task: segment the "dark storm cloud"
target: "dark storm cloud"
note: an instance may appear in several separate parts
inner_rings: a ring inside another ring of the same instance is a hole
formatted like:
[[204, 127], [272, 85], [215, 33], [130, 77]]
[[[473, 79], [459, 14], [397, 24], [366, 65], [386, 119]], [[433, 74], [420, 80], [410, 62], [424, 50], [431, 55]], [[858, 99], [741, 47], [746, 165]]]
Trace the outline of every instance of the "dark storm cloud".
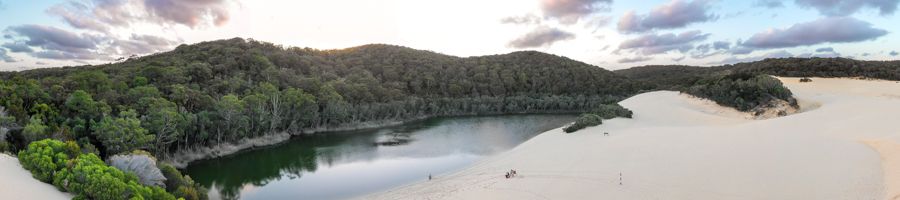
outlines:
[[596, 12], [600, 11], [607, 10], [612, 2], [612, 0], [541, 0], [540, 6], [545, 18], [558, 20], [561, 24], [573, 24], [577, 22], [582, 18]]
[[709, 13], [712, 1], [708, 0], [694, 0], [689, 2], [682, 0], [673, 0], [673, 1], [655, 8], [650, 13], [643, 15], [638, 14], [633, 11], [626, 12], [620, 19], [618, 23], [618, 30], [623, 33], [640, 33], [655, 30], [681, 28], [693, 23], [712, 21], [718, 18], [713, 14]]
[[541, 26], [517, 39], [514, 40], [509, 43], [508, 46], [514, 48], [530, 48], [547, 46], [551, 45], [556, 42], [566, 40], [574, 39], [575, 35], [571, 33], [555, 28]]
[[809, 7], [817, 10], [824, 15], [833, 16], [846, 16], [857, 12], [864, 8], [868, 8], [877, 9], [881, 15], [889, 15], [894, 13], [897, 9], [899, 0], [795, 0], [795, 4], [801, 7]]
[[665, 53], [673, 50], [677, 50], [683, 53], [688, 51], [694, 48], [693, 44], [707, 39], [710, 34], [703, 34], [702, 32], [694, 30], [696, 31], [690, 31], [678, 34], [669, 33], [660, 35], [656, 34], [648, 34], [624, 41], [619, 46], [619, 50], [626, 50], [639, 53], [643, 55], [649, 55]]
[[799, 23], [785, 29], [773, 29], [755, 34], [741, 45], [751, 48], [763, 49], [768, 48], [779, 48], [805, 46], [827, 43], [843, 43], [858, 42], [872, 40], [887, 34], [888, 32], [884, 30], [872, 27], [872, 24], [849, 17], [830, 17], [816, 20], [811, 22]]

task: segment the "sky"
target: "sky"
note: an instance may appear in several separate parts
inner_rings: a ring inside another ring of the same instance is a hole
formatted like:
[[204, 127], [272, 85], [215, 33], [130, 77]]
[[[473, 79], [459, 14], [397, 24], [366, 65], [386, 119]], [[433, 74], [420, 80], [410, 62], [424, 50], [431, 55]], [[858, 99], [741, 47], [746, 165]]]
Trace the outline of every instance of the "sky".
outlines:
[[239, 37], [289, 46], [328, 49], [345, 48], [374, 43], [393, 44], [464, 57], [507, 53], [516, 51], [533, 50], [559, 55], [612, 70], [644, 65], [667, 64], [711, 66], [780, 57], [844, 57], [862, 60], [894, 60], [900, 58], [900, 20], [897, 11], [900, 0], [567, 0], [211, 0], [0, 0], [0, 70], [6, 71], [38, 68], [110, 63], [133, 56], [141, 56], [172, 50], [178, 45]]

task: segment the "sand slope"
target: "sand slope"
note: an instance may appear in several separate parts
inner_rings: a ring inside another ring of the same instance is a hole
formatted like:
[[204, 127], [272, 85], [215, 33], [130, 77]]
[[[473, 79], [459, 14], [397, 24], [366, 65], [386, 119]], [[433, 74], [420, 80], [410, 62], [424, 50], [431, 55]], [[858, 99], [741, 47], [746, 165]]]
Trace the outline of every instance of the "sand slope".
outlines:
[[[888, 199], [900, 196], [900, 159], [900, 150], [900, 82], [814, 78], [812, 83], [800, 83], [796, 78], [781, 78], [801, 102], [803, 112], [788, 116], [764, 120], [748, 120], [745, 114], [685, 95], [669, 91], [651, 92], [635, 96], [620, 103], [634, 111], [634, 119], [615, 119], [606, 121], [603, 125], [567, 135], [558, 129], [544, 133], [508, 152], [495, 156], [457, 173], [437, 177], [431, 181], [414, 184], [363, 198], [370, 199]], [[506, 180], [502, 175], [510, 169], [516, 169], [521, 176]], [[624, 181], [619, 184], [619, 173]]]
[[0, 153], [0, 199], [7, 200], [18, 200], [35, 199], [46, 200], [63, 199], [67, 200], [73, 197], [69, 194], [58, 191], [53, 185], [41, 182], [30, 175], [32, 174], [23, 168], [15, 157]]

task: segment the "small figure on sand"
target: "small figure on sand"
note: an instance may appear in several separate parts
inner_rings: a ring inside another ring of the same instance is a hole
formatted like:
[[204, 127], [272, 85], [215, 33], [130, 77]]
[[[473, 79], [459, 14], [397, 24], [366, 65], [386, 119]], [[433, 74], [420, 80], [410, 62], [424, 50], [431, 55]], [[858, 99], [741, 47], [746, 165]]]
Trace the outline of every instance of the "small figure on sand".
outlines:
[[429, 181], [432, 180], [432, 175], [430, 174], [428, 174], [428, 179]]
[[515, 177], [517, 174], [517, 172], [516, 171], [511, 169], [510, 171], [506, 172], [506, 175], [505, 176], [507, 179]]
[[608, 132], [604, 132], [604, 136], [608, 136], [610, 134]]
[[622, 175], [622, 174], [620, 171], [619, 176], [620, 174], [619, 181], [619, 185], [623, 185], [622, 178], [623, 180]]

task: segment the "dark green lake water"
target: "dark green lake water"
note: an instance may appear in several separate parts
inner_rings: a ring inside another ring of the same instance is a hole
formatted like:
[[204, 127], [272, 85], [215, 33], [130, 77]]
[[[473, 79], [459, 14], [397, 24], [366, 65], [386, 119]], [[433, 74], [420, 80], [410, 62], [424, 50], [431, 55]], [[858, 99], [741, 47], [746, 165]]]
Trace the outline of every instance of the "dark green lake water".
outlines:
[[574, 120], [576, 116], [568, 115], [508, 115], [502, 116], [438, 118], [398, 126], [368, 130], [324, 133], [292, 138], [287, 142], [270, 147], [246, 151], [220, 158], [194, 162], [185, 170], [194, 180], [210, 189], [210, 199], [249, 199], [258, 200], [295, 199], [345, 199], [373, 193], [416, 182], [427, 180], [428, 174], [439, 175], [462, 169], [485, 157], [508, 150], [545, 131], [559, 127]]

